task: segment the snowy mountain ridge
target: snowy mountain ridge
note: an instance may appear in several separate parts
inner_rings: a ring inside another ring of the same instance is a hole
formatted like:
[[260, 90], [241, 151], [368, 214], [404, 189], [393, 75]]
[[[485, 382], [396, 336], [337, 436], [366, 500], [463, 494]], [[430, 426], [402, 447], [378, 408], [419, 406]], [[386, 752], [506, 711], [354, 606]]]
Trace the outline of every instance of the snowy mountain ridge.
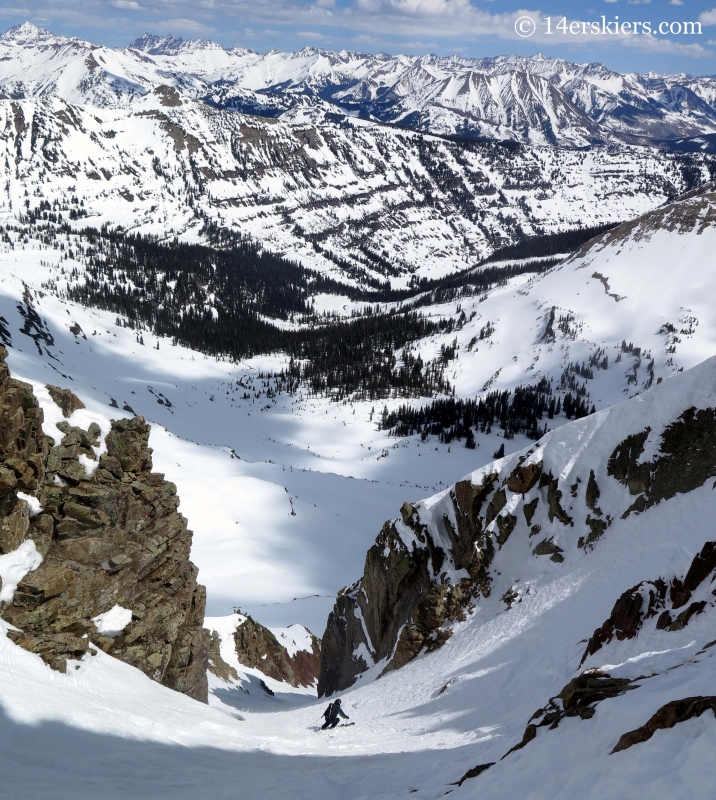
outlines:
[[682, 75], [620, 74], [597, 63], [580, 65], [539, 55], [531, 57], [505, 56], [477, 59], [459, 57], [373, 55], [344, 51], [337, 53], [310, 47], [290, 54], [277, 51], [261, 54], [245, 48], [227, 48], [207, 40], [185, 40], [146, 33], [124, 49], [113, 49], [55, 35], [26, 22], [0, 35], [0, 92], [17, 99], [56, 94], [69, 102], [106, 107], [124, 107], [165, 82], [187, 94], [216, 106], [276, 117], [309, 107], [321, 115], [353, 115], [432, 133], [584, 148], [596, 143], [677, 143], [716, 132], [716, 85], [714, 78]]
[[135, 100], [129, 108], [91, 109], [50, 96], [34, 100], [0, 100], [0, 155], [8, 165], [7, 178], [0, 192], [0, 214], [7, 220], [27, 213], [60, 216], [75, 228], [121, 225], [126, 231], [205, 242], [207, 224], [235, 236], [249, 235], [270, 251], [287, 255], [351, 286], [406, 288], [420, 278], [438, 278], [472, 266], [501, 247], [531, 236], [630, 219], [709, 179], [716, 167], [706, 155], [675, 156], [650, 148], [627, 146], [594, 148], [587, 152], [487, 143], [460, 143], [368, 123], [343, 126], [302, 121], [284, 122], [211, 108], [163, 84]]

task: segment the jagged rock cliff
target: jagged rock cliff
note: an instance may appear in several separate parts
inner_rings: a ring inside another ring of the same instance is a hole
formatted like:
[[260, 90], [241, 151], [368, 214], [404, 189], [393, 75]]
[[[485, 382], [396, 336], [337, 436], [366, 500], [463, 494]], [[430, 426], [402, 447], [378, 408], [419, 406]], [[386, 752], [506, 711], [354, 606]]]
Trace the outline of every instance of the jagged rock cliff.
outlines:
[[[176, 510], [179, 504], [175, 486], [152, 471], [151, 450], [147, 447], [150, 429], [142, 417], [112, 421], [112, 429], [105, 439], [106, 452], [101, 453], [100, 428], [93, 423], [86, 431], [63, 422], [57, 425], [65, 435], [57, 445], [42, 433], [42, 413], [30, 386], [11, 379], [4, 360], [8, 352], [0, 349], [0, 493], [0, 548], [6, 553], [30, 538], [42, 558], [42, 564], [19, 583], [12, 602], [0, 605], [1, 616], [18, 629], [8, 634], [18, 645], [41, 656], [53, 668], [65, 672], [68, 659], [81, 658], [96, 647], [136, 667], [156, 681], [206, 703], [208, 632], [202, 629], [206, 590], [196, 582], [197, 569], [189, 559], [192, 536], [185, 519]], [[36, 497], [41, 509], [32, 516], [28, 500], [18, 499], [18, 489]], [[81, 407], [70, 401], [68, 408]]]
[[297, 649], [292, 655], [284, 645], [280, 643], [273, 632], [248, 616], [238, 626], [234, 634], [235, 650], [239, 663], [245, 666], [257, 669], [266, 675], [278, 681], [284, 681], [293, 686], [302, 686], [307, 687], [315, 685], [320, 665], [320, 641], [311, 634], [311, 650]]
[[[350, 687], [369, 667], [379, 674], [401, 667], [417, 655], [440, 647], [451, 637], [453, 626], [489, 596], [500, 598], [508, 610], [530, 589], [523, 579], [529, 570], [544, 572], [566, 570], [590, 554], [617, 519], [624, 519], [683, 493], [697, 489], [716, 473], [716, 358], [697, 367], [680, 389], [678, 377], [668, 380], [642, 396], [551, 432], [529, 449], [491, 463], [436, 496], [413, 505], [404, 503], [399, 519], [387, 522], [367, 555], [362, 578], [339, 594], [322, 641], [319, 696]], [[615, 608], [614, 617], [588, 647], [620, 625], [639, 624], [642, 616], [626, 607], [647, 591], [640, 585], [619, 599], [625, 611]], [[681, 607], [681, 580], [673, 579], [668, 602], [653, 602], [654, 610], [673, 611]], [[684, 611], [674, 617], [663, 613], [663, 626], [684, 624]]]
[[19, 381], [11, 379], [5, 360], [8, 352], [0, 345], [0, 447], [2, 452], [0, 464], [0, 553], [12, 552], [26, 539], [30, 526], [30, 509], [27, 501], [18, 498], [18, 491], [35, 492], [43, 480], [49, 449], [48, 441], [42, 431], [42, 412], [30, 386]]

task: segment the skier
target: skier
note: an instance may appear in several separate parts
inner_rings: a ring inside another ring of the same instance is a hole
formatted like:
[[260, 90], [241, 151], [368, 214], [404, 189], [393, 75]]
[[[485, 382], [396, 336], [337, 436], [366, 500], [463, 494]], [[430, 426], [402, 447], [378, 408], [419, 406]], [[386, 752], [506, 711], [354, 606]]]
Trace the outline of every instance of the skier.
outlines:
[[341, 700], [338, 699], [329, 705], [324, 713], [325, 722], [321, 729], [324, 730], [327, 728], [335, 728], [339, 722], [339, 716], [345, 719], [350, 719], [343, 711], [341, 707]]

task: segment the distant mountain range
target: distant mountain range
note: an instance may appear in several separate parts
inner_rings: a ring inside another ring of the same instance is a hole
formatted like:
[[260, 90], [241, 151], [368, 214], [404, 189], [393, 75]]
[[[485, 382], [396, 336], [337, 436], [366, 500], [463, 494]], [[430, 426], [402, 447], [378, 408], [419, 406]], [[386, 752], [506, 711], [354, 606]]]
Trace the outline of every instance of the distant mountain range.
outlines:
[[114, 49], [56, 35], [26, 22], [0, 35], [0, 94], [15, 100], [55, 94], [70, 103], [123, 108], [160, 85], [170, 85], [183, 94], [213, 106], [271, 117], [331, 121], [351, 116], [442, 135], [505, 140], [579, 148], [608, 143], [651, 144], [678, 150], [712, 150], [716, 144], [716, 77], [703, 77], [615, 72], [598, 63], [580, 65], [539, 55], [532, 57], [507, 56], [479, 59], [457, 57], [376, 55], [305, 48], [297, 52], [272, 51], [263, 55], [246, 48], [227, 48], [207, 40], [188, 40], [145, 34], [124, 48]]

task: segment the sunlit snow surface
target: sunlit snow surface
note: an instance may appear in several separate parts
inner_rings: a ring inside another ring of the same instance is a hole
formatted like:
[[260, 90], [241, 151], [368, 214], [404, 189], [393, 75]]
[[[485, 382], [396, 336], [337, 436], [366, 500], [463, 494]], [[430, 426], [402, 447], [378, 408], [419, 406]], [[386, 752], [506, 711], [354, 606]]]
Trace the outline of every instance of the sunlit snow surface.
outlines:
[[[709, 485], [614, 525], [589, 557], [573, 552], [562, 566], [530, 557], [529, 547], [511, 549], [500, 580], [520, 580], [531, 592], [507, 612], [496, 589], [440, 650], [376, 681], [368, 674], [341, 697], [354, 726], [317, 732], [325, 702], [267, 679], [273, 699], [260, 687], [260, 676], [236, 664], [240, 680], [227, 685], [212, 676], [209, 708], [169, 690], [101, 652], [69, 666], [67, 676], [52, 671], [37, 658], [0, 636], [0, 772], [3, 794], [28, 798], [288, 798], [441, 797], [450, 789], [456, 796], [490, 798], [711, 798], [716, 777], [716, 721], [709, 712], [622, 753], [608, 755], [621, 734], [642, 724], [668, 700], [714, 692], [714, 648], [699, 652], [714, 637], [707, 614], [693, 619], [683, 631], [654, 633], [607, 647], [586, 662], [621, 676], [644, 676], [639, 689], [600, 704], [592, 720], [567, 719], [459, 790], [450, 785], [474, 765], [497, 760], [520, 739], [530, 716], [577, 673], [585, 639], [607, 618], [618, 595], [641, 580], [682, 574], [713, 528], [715, 494]], [[98, 423], [104, 433], [125, 404], [153, 421], [154, 466], [176, 484], [194, 537], [193, 558], [209, 591], [209, 625], [219, 631], [228, 662], [236, 606], [276, 629], [299, 621], [319, 635], [337, 589], [360, 576], [364, 555], [385, 519], [394, 517], [401, 501], [429, 497], [489, 460], [501, 439], [481, 436], [477, 450], [390, 439], [370, 419], [370, 404], [340, 405], [281, 396], [273, 403], [232, 400], [228, 381], [279, 363], [267, 357], [236, 365], [201, 356], [146, 335], [143, 347], [108, 315], [37, 295], [34, 304], [55, 339], [51, 357], [20, 332], [23, 281], [37, 289], [54, 254], [20, 251], [0, 256], [0, 311], [13, 338], [9, 361], [14, 376], [31, 381], [46, 412], [45, 430], [57, 439], [60, 414], [43, 385], [50, 382], [74, 389], [88, 406], [71, 417], [70, 424]], [[622, 339], [653, 351], [657, 378], [694, 365], [714, 351], [713, 286], [706, 266], [715, 243], [711, 229], [672, 244], [658, 236], [618, 257], [615, 248], [532, 281], [516, 280], [473, 306], [479, 315], [458, 334], [463, 345], [490, 319], [496, 326], [495, 338], [470, 353], [462, 348], [453, 375], [459, 394], [473, 395], [503, 366], [493, 385], [498, 388], [553, 373], [602, 342], [612, 357]], [[607, 423], [613, 436], [652, 409], [658, 392], [664, 421], [687, 402], [709, 403], [713, 362], [665, 383], [638, 401], [561, 429], [550, 437], [549, 446], [562, 451], [566, 471]], [[636, 386], [625, 381], [633, 362], [599, 372], [590, 389], [599, 409], [629, 396], [646, 378], [642, 366]], [[570, 310], [583, 322], [579, 336], [540, 344], [544, 315], [551, 305]], [[660, 326], [683, 315], [700, 321], [669, 356]], [[439, 337], [422, 345], [424, 359], [441, 346]], [[71, 323], [79, 322], [87, 339], [70, 334]], [[613, 299], [593, 273], [608, 276]], [[528, 443], [513, 439], [507, 453]], [[173, 405], [158, 404], [159, 392]]]
[[131, 621], [132, 617], [132, 611], [119, 605], [115, 605], [106, 612], [91, 619], [98, 632], [103, 635], [108, 636], [116, 636], [124, 630]]
[[0, 602], [11, 603], [18, 583], [24, 578], [27, 573], [39, 567], [42, 562], [42, 556], [37, 552], [34, 541], [26, 540], [15, 550], [0, 556], [0, 579], [1, 583], [0, 594]]

